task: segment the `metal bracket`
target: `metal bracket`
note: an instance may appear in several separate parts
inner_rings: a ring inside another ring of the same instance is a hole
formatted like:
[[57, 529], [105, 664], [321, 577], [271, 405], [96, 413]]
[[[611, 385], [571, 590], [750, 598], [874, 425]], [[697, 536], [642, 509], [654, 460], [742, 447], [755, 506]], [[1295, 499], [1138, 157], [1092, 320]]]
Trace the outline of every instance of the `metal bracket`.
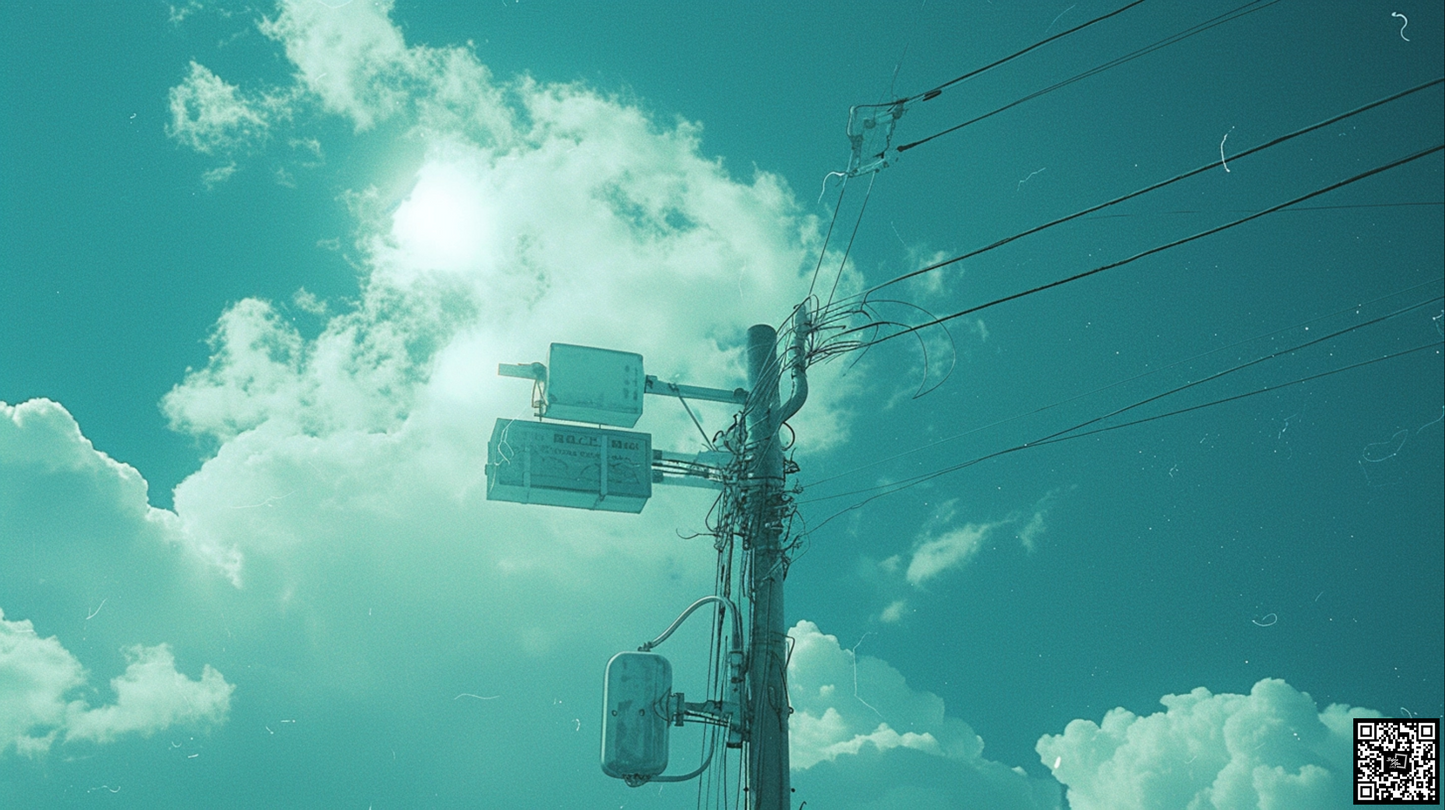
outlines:
[[547, 378], [547, 369], [544, 363], [537, 362], [532, 363], [514, 364], [499, 364], [498, 369], [499, 376], [529, 379], [539, 382], [545, 382]]
[[731, 403], [741, 405], [746, 404], [748, 393], [746, 389], [740, 388], [729, 390], [689, 385], [660, 381], [654, 375], [646, 375], [644, 393], [657, 395]]

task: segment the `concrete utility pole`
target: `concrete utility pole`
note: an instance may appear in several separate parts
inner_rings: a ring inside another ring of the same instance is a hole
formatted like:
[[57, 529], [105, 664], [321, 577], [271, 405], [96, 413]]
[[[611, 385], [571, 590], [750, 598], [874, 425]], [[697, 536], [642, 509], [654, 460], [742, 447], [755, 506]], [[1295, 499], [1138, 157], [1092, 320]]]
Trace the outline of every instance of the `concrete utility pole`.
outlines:
[[[603, 772], [634, 787], [650, 782], [678, 782], [697, 777], [707, 768], [712, 756], [690, 774], [667, 775], [669, 725], [700, 720], [728, 727], [727, 748], [746, 746], [748, 810], [791, 810], [788, 727], [791, 711], [786, 684], [788, 650], [784, 609], [784, 580], [788, 562], [782, 539], [790, 504], [782, 489], [787, 471], [778, 429], [800, 409], [809, 394], [806, 373], [811, 322], [806, 302], [794, 310], [790, 368], [793, 391], [780, 406], [780, 369], [775, 328], [759, 324], [748, 329], [747, 354], [749, 389], [724, 390], [662, 382], [644, 373], [640, 354], [553, 342], [547, 364], [501, 364], [498, 374], [531, 380], [543, 390], [537, 398], [539, 422], [498, 418], [488, 445], [487, 499], [619, 512], [641, 512], [656, 482], [721, 487], [729, 504], [729, 525], [718, 533], [727, 550], [726, 576], [730, 593], [734, 538], [741, 535], [749, 579], [742, 586], [751, 605], [746, 655], [740, 650], [738, 608], [723, 593], [697, 600], [662, 635], [633, 652], [620, 653], [607, 664], [601, 765]], [[692, 457], [652, 450], [650, 434], [601, 427], [632, 428], [642, 414], [642, 393], [743, 404], [742, 476], [734, 479], [736, 438], [729, 442], [726, 462], [716, 461], [717, 451]], [[735, 624], [728, 654], [728, 694], [722, 699], [690, 704], [672, 690], [671, 663], [650, 651], [700, 606], [715, 601], [732, 607]]]
[[751, 575], [751, 622], [747, 660], [748, 778], [749, 799], [746, 806], [752, 810], [789, 810], [791, 803], [788, 739], [790, 708], [785, 685], [787, 657], [784, 594], [785, 561], [781, 546], [783, 457], [778, 434], [781, 423], [796, 413], [807, 396], [803, 350], [808, 326], [807, 311], [801, 308], [795, 322], [794, 392], [785, 406], [779, 407], [779, 366], [776, 354], [776, 332], [770, 325], [753, 325], [748, 331], [748, 373], [750, 394], [746, 409], [748, 475], [746, 481], [747, 538]]

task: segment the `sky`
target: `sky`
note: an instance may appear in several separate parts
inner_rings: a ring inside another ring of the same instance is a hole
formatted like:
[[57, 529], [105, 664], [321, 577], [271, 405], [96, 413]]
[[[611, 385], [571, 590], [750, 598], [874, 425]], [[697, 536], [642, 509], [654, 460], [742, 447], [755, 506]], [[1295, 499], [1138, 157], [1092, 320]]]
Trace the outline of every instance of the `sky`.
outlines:
[[[636, 352], [659, 379], [726, 389], [744, 385], [746, 328], [784, 322], [805, 298], [819, 314], [805, 407], [789, 424], [794, 549], [786, 589], [795, 808], [1316, 808], [1351, 806], [1351, 718], [1445, 715], [1445, 417], [1442, 94], [1438, 84], [1249, 155], [1248, 149], [1445, 76], [1439, 3], [1265, 3], [1202, 30], [1237, 5], [1144, 3], [926, 97], [924, 92], [1124, 5], [1024, 2], [714, 4], [289, 0], [276, 2], [5, 3], [0, 225], [0, 807], [728, 807], [739, 803], [736, 755], [696, 782], [628, 788], [599, 769], [603, 672], [608, 658], [652, 638], [715, 583], [708, 490], [660, 486], [636, 516], [488, 501], [484, 464], [494, 420], [531, 417], [529, 384], [494, 374], [497, 364], [544, 361], [553, 341]], [[890, 130], [889, 166], [850, 177], [849, 108], [910, 97]], [[705, 440], [679, 402], [652, 397], [638, 425], [659, 449], [698, 452]], [[660, 648], [690, 697], [707, 685], [708, 632], [694, 620]], [[874, 286], [1204, 166], [1198, 175], [875, 291]], [[689, 726], [673, 736], [672, 771], [699, 760], [702, 732]], [[708, 436], [732, 421], [725, 405], [693, 404]], [[1348, 180], [1291, 207], [1232, 223]]]

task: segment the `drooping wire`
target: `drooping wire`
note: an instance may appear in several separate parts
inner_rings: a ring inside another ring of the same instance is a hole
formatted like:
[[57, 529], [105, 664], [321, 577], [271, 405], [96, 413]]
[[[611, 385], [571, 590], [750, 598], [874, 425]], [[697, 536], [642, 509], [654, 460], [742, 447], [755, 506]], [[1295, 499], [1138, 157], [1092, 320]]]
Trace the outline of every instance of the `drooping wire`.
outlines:
[[[1304, 201], [1444, 150], [1445, 143], [1428, 148], [1365, 171], [1287, 201], [1226, 223], [1140, 252], [1128, 257], [977, 305], [867, 341], [862, 347], [874, 345], [989, 308], [1093, 276], [1134, 262], [1147, 257], [1230, 229]], [[844, 330], [838, 336], [870, 328], [865, 325]]]
[[812, 297], [817, 278], [826, 254], [827, 247], [841, 208], [845, 190], [847, 185], [848, 175], [844, 174], [839, 190], [839, 194], [829, 226], [819, 252], [818, 260], [810, 284], [807, 299]]
[[839, 283], [846, 267], [846, 263], [857, 235], [860, 225], [874, 186], [878, 173], [874, 172], [870, 177], [869, 185], [862, 203], [849, 240], [839, 264], [838, 270], [827, 301], [822, 309], [826, 309], [831, 305]]

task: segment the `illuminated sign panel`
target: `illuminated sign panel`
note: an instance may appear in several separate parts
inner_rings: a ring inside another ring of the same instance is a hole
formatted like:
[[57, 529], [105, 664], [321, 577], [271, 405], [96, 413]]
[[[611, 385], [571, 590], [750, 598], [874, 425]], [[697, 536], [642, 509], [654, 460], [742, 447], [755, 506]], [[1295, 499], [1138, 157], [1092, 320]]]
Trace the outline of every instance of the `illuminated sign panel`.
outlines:
[[522, 420], [498, 419], [488, 446], [488, 499], [598, 510], [639, 513], [652, 493], [651, 434]]

